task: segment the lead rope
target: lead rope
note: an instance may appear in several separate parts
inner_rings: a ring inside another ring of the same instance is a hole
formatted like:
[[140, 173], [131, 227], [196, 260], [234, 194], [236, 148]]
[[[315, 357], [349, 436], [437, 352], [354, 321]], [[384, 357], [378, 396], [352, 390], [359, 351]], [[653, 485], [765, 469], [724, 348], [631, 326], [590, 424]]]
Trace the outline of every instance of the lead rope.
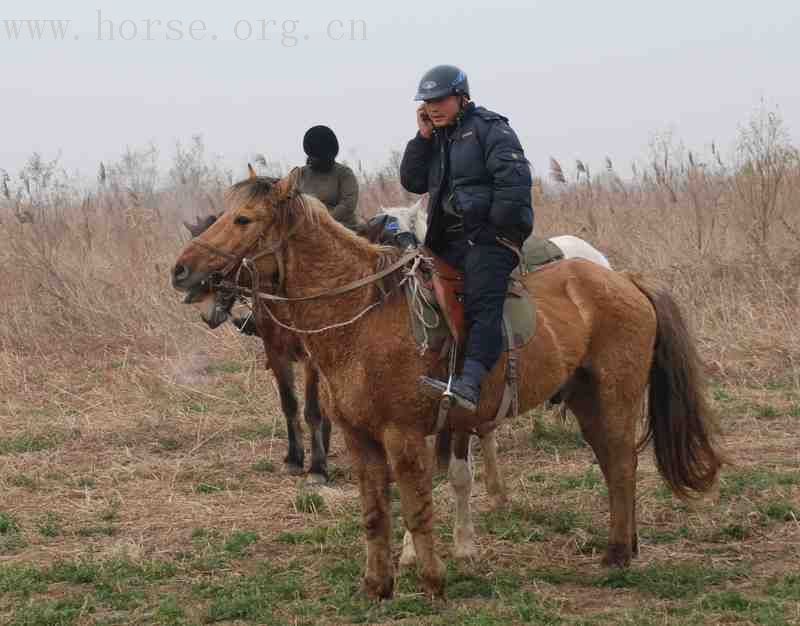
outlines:
[[[411, 301], [411, 310], [413, 314], [419, 322], [422, 328], [423, 340], [419, 353], [423, 356], [429, 347], [429, 339], [428, 330], [436, 328], [440, 325], [441, 320], [439, 315], [428, 298], [420, 287], [420, 280], [417, 275], [418, 269], [424, 258], [419, 256], [414, 259], [413, 265], [405, 272], [405, 280], [410, 281]], [[434, 316], [435, 322], [431, 323], [427, 322], [425, 315], [426, 307]]]

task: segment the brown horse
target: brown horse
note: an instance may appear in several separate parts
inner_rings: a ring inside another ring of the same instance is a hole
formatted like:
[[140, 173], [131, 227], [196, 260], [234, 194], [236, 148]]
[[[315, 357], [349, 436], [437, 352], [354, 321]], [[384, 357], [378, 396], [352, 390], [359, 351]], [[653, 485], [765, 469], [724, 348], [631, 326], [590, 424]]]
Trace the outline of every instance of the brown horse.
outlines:
[[[267, 369], [272, 371], [277, 384], [288, 433], [288, 452], [284, 460], [290, 473], [297, 475], [303, 474], [304, 447], [301, 426], [297, 418], [298, 402], [294, 381], [294, 363], [303, 362], [306, 384], [304, 415], [310, 430], [312, 458], [307, 482], [320, 485], [328, 480], [327, 459], [331, 435], [331, 423], [319, 407], [318, 374], [307, 358], [297, 335], [264, 317], [256, 326], [252, 314], [248, 319], [234, 322], [239, 327], [247, 327], [261, 338], [265, 351]], [[457, 558], [471, 558], [477, 555], [470, 505], [473, 478], [470, 461], [470, 434], [460, 433], [452, 440], [447, 433], [442, 433], [436, 444], [441, 456], [450, 449], [446, 463], [449, 481], [455, 497], [454, 554]], [[494, 509], [504, 506], [507, 500], [506, 486], [497, 463], [497, 443], [494, 431], [482, 433], [479, 438], [484, 457], [484, 481]], [[193, 289], [190, 300], [201, 312], [202, 318], [213, 330], [230, 317], [234, 300], [224, 291], [213, 291], [206, 285], [206, 289]], [[383, 242], [384, 223], [378, 220], [365, 225], [355, 232], [373, 243]], [[217, 216], [211, 215], [192, 224], [184, 222], [184, 226], [196, 238], [216, 222]], [[400, 563], [408, 566], [417, 560], [411, 536], [406, 530]], [[251, 287], [248, 276], [236, 271], [242, 287]]]
[[[173, 286], [188, 292], [249, 256], [264, 275], [276, 275], [292, 320], [319, 372], [322, 405], [343, 432], [358, 479], [367, 544], [364, 590], [372, 596], [387, 597], [393, 592], [389, 494], [390, 475], [398, 482], [404, 521], [413, 538], [422, 584], [430, 593], [443, 593], [444, 566], [434, 552], [431, 469], [424, 441], [432, 432], [436, 399], [421, 393], [417, 381], [433, 367], [437, 355], [419, 356], [410, 329], [410, 314], [403, 294], [390, 288], [389, 293], [369, 278], [397, 258], [399, 252], [369, 243], [336, 224], [316, 198], [295, 193], [295, 172], [277, 183], [252, 177], [233, 186], [228, 195], [229, 208], [214, 225], [184, 248], [173, 270]], [[649, 383], [646, 442], [652, 439], [658, 470], [674, 492], [681, 496], [709, 490], [716, 480], [721, 462], [713, 441], [714, 431], [703, 396], [701, 367], [693, 340], [671, 295], [636, 276], [613, 272], [586, 261], [567, 260], [524, 277], [525, 286], [536, 295], [538, 331], [534, 340], [519, 350], [520, 409], [527, 412], [560, 390], [598, 459], [608, 487], [610, 511], [609, 542], [604, 564], [626, 567], [636, 552], [635, 481], [638, 447], [636, 426]], [[450, 426], [456, 430], [472, 430], [492, 419], [502, 399], [504, 357], [485, 382], [477, 415], [452, 415]], [[277, 319], [282, 313], [262, 297], [268, 313]]]

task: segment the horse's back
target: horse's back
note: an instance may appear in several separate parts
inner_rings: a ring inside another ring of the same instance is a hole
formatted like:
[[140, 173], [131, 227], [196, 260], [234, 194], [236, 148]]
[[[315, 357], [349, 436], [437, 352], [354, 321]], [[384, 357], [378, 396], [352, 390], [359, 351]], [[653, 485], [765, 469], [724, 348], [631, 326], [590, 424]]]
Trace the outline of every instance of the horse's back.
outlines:
[[568, 342], [570, 338], [580, 342], [589, 341], [591, 337], [616, 337], [629, 332], [655, 334], [655, 312], [647, 297], [624, 272], [616, 272], [582, 258], [560, 260], [527, 275], [522, 279], [534, 301], [537, 312], [537, 321], [551, 328], [559, 343]]

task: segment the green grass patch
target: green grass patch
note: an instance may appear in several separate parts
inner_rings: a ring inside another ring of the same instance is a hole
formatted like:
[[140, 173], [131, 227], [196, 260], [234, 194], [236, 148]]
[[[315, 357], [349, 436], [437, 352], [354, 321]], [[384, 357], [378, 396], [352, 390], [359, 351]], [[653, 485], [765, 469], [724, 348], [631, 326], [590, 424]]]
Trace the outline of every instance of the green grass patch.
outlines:
[[275, 624], [283, 622], [275, 616], [276, 608], [303, 598], [302, 572], [292, 569], [282, 570], [265, 563], [260, 565], [256, 573], [252, 575], [229, 578], [220, 583], [202, 584], [195, 587], [195, 593], [209, 602], [205, 618], [208, 623], [237, 620], [247, 620], [261, 624]]
[[9, 477], [7, 481], [9, 485], [16, 487], [28, 489], [30, 491], [35, 491], [38, 487], [38, 481], [24, 474], [16, 474], [16, 475]]
[[550, 451], [554, 448], [560, 450], [571, 450], [583, 448], [587, 446], [587, 444], [579, 431], [571, 426], [572, 423], [566, 424], [559, 421], [555, 421], [542, 419], [536, 419], [534, 423], [534, 427], [530, 435], [530, 442], [532, 447], [546, 451]]
[[24, 605], [18, 608], [8, 626], [70, 626], [76, 623], [77, 618], [83, 613], [91, 610], [91, 606], [87, 606], [84, 598], [72, 597], [53, 601], [49, 600], [31, 599]]
[[274, 473], [276, 468], [273, 462], [268, 460], [264, 459], [253, 464], [251, 467], [253, 471], [261, 473]]
[[655, 564], [642, 568], [614, 569], [598, 577], [593, 584], [598, 587], [619, 588], [631, 588], [664, 599], [678, 599], [699, 594], [707, 590], [709, 586], [731, 579], [742, 577], [744, 573], [743, 568], [720, 568], [693, 562]]
[[228, 554], [238, 557], [243, 555], [246, 551], [248, 547], [252, 545], [258, 541], [258, 537], [257, 533], [249, 531], [233, 531], [226, 541], [223, 548]]
[[447, 597], [453, 599], [480, 598], [487, 599], [505, 597], [520, 589], [522, 582], [521, 577], [515, 572], [507, 570], [494, 571], [486, 575], [473, 571], [463, 571], [451, 562], [448, 566], [446, 581], [446, 589]]
[[557, 477], [554, 482], [554, 488], [556, 493], [564, 493], [575, 490], [593, 490], [604, 485], [604, 478], [600, 472], [590, 467], [582, 474], [575, 476]]
[[316, 514], [325, 510], [325, 502], [321, 495], [313, 492], [306, 492], [297, 494], [294, 503], [295, 507], [298, 512], [308, 513], [312, 513]]
[[767, 419], [776, 418], [781, 416], [781, 412], [775, 407], [771, 405], [767, 404], [754, 404], [752, 408], [754, 413], [755, 417], [760, 418]]
[[60, 442], [59, 438], [52, 436], [46, 436], [27, 434], [23, 434], [12, 437], [6, 438], [0, 438], [0, 455], [15, 454], [44, 451], [56, 447]]
[[0, 512], [0, 535], [7, 535], [19, 532], [20, 528], [18, 523], [13, 515], [4, 512]]
[[208, 374], [235, 374], [244, 371], [244, 364], [238, 361], [220, 361], [208, 365], [206, 369]]
[[586, 577], [572, 570], [566, 568], [554, 567], [549, 566], [531, 569], [527, 573], [527, 578], [534, 580], [541, 580], [554, 585], [571, 584], [578, 584], [583, 585], [589, 582]]
[[200, 482], [195, 487], [195, 492], [202, 494], [211, 494], [218, 493], [224, 491], [225, 487], [221, 485], [214, 483], [204, 482]]
[[796, 573], [786, 574], [782, 579], [773, 579], [769, 584], [766, 591], [769, 596], [782, 599], [800, 602], [800, 574]]
[[639, 536], [643, 543], [656, 544], [664, 544], [673, 543], [689, 537], [689, 529], [685, 525], [675, 530], [660, 530], [647, 527], [639, 529]]
[[180, 443], [177, 439], [173, 438], [162, 438], [158, 440], [159, 448], [164, 451], [177, 451], [180, 447]]
[[92, 526], [81, 527], [77, 531], [77, 535], [84, 537], [107, 536], [114, 536], [117, 532], [117, 528], [110, 525], [96, 525]]
[[742, 541], [751, 536], [752, 532], [749, 527], [738, 523], [734, 523], [723, 526], [713, 533], [711, 539], [714, 541], [724, 542], [731, 541]]
[[21, 529], [15, 517], [9, 513], [0, 512], [0, 554], [12, 554], [24, 548], [27, 544], [22, 534]]
[[362, 532], [361, 524], [356, 517], [342, 520], [334, 526], [318, 526], [307, 528], [297, 531], [286, 531], [278, 533], [275, 538], [277, 542], [293, 545], [344, 546], [358, 540]]
[[720, 473], [720, 497], [729, 498], [746, 494], [759, 494], [771, 488], [788, 486], [800, 484], [800, 472], [778, 472], [770, 470], [755, 468], [745, 468]]
[[188, 626], [189, 623], [185, 612], [179, 605], [175, 594], [169, 594], [162, 599], [153, 615], [154, 621], [158, 626]]
[[587, 527], [589, 523], [588, 516], [568, 510], [547, 511], [531, 510], [517, 505], [507, 510], [487, 512], [482, 518], [482, 522], [484, 530], [502, 540], [518, 543], [543, 541], [548, 531], [560, 534], [567, 534], [580, 527]]
[[64, 533], [61, 524], [59, 516], [53, 512], [47, 512], [39, 518], [37, 522], [37, 529], [40, 535], [51, 538], [56, 537]]
[[772, 501], [758, 506], [758, 509], [768, 520], [780, 522], [786, 522], [800, 519], [800, 511], [787, 501]]
[[285, 424], [276, 421], [273, 423], [262, 423], [237, 430], [236, 435], [243, 439], [250, 441], [256, 441], [261, 439], [278, 438], [284, 438], [288, 435], [285, 430]]
[[19, 563], [9, 563], [5, 564], [0, 564], [0, 593], [28, 595], [46, 590], [44, 578], [39, 570], [31, 566]]
[[730, 391], [720, 387], [714, 387], [712, 394], [713, 399], [717, 402], [725, 403], [734, 401], [736, 399], [734, 395], [730, 393]]

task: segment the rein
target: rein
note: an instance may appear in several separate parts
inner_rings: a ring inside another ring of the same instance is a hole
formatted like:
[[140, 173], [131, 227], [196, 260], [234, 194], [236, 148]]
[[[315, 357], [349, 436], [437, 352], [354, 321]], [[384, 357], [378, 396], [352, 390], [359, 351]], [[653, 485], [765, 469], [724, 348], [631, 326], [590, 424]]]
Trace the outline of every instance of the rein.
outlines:
[[[388, 292], [381, 287], [382, 297], [362, 310], [350, 320], [330, 325], [320, 329], [306, 330], [285, 324], [278, 320], [266, 303], [264, 307], [272, 321], [284, 329], [303, 334], [313, 334], [350, 325], [384, 302], [388, 295], [404, 284], [419, 263], [420, 252], [416, 250], [409, 251], [388, 266], [372, 274], [344, 285], [319, 292], [311, 295], [291, 298], [261, 290], [259, 273], [255, 265], [256, 261], [268, 255], [274, 255], [278, 269], [278, 291], [285, 293], [285, 259], [281, 253], [298, 229], [300, 222], [296, 222], [290, 229], [284, 238], [274, 243], [269, 243], [251, 256], [247, 256], [247, 251], [239, 256], [228, 253], [195, 238], [190, 242], [230, 261], [222, 270], [212, 273], [209, 279], [209, 287], [213, 290], [227, 292], [239, 297], [246, 296], [256, 299], [255, 313], [257, 324], [261, 307], [257, 304], [258, 299], [267, 301], [284, 303], [307, 302], [342, 295], [373, 284], [395, 273], [413, 262], [413, 269], [407, 272], [403, 279]], [[248, 270], [251, 277], [252, 289], [241, 287], [238, 283], [242, 269]], [[237, 269], [235, 280], [226, 280], [227, 276]], [[258, 245], [260, 238], [252, 245]]]

